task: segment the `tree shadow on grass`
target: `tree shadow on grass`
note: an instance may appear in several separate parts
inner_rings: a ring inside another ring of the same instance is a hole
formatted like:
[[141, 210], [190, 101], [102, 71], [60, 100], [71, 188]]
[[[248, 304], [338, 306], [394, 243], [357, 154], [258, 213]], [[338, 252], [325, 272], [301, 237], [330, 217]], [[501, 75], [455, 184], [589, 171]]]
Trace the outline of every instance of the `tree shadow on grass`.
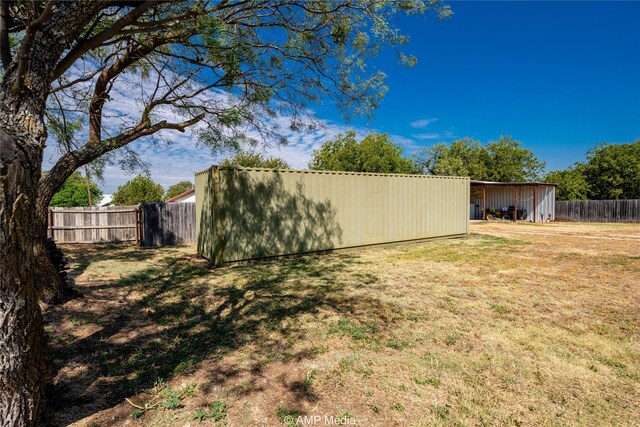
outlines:
[[[193, 257], [187, 256], [175, 257], [171, 254], [158, 259], [149, 267], [111, 282], [87, 286], [87, 302], [94, 305], [92, 292], [126, 292], [136, 297], [126, 298], [117, 307], [104, 300], [104, 307], [96, 307], [90, 312], [77, 305], [64, 308], [64, 315], [70, 318], [77, 317], [100, 326], [99, 330], [85, 337], [65, 342], [50, 340], [49, 350], [53, 378], [57, 378], [50, 391], [47, 425], [64, 425], [84, 418], [98, 411], [115, 406], [128, 397], [151, 388], [158, 379], [169, 379], [205, 359], [209, 362], [217, 360], [249, 344], [254, 344], [252, 374], [258, 375], [266, 362], [285, 356], [299, 360], [309, 357], [307, 349], [297, 354], [288, 354], [288, 342], [305, 338], [297, 320], [304, 315], [329, 310], [346, 315], [350, 313], [380, 318], [386, 307], [377, 299], [350, 296], [340, 282], [335, 280], [335, 273], [349, 269], [361, 261], [347, 254], [336, 254], [329, 257], [307, 257], [254, 264], [240, 267], [215, 269]], [[221, 368], [211, 374], [210, 384], [223, 383], [243, 373], [242, 368]], [[111, 247], [109, 259], [119, 259], [123, 262], [138, 261], [126, 247]], [[314, 394], [297, 382], [291, 385], [291, 394], [313, 402]], [[251, 381], [243, 392], [260, 391], [260, 387]], [[156, 249], [152, 256], [163, 254]], [[95, 259], [89, 254], [86, 263]]]
[[102, 261], [124, 261], [128, 262], [133, 261], [144, 262], [157, 255], [157, 247], [144, 247], [128, 243], [107, 243], [85, 244], [60, 244], [59, 246], [65, 256], [73, 255], [75, 266], [68, 274], [74, 279], [81, 275], [91, 264]]
[[[205, 189], [199, 215], [198, 252], [212, 261], [218, 260], [235, 261], [282, 255], [326, 251], [343, 245], [343, 230], [337, 218], [337, 211], [330, 199], [321, 200], [309, 198], [308, 194], [313, 194], [313, 181], [308, 182], [303, 179], [304, 174], [263, 170], [259, 172], [230, 168], [222, 168], [218, 170], [211, 169], [207, 172]], [[346, 198], [355, 195], [345, 194]]]
[[[309, 351], [290, 355], [290, 343], [300, 341], [305, 333], [300, 327], [302, 316], [328, 310], [341, 314], [368, 312], [378, 320], [385, 310], [380, 301], [371, 297], [352, 297], [335, 278], [336, 273], [349, 268], [358, 259], [344, 254], [328, 257], [308, 257], [275, 261], [236, 268], [213, 269], [199, 258], [176, 255], [172, 249], [138, 248], [111, 245], [81, 255], [74, 276], [86, 271], [92, 262], [144, 263], [144, 269], [106, 271], [109, 278], [121, 274], [120, 278], [86, 286], [86, 306], [72, 302], [63, 308], [66, 318], [80, 318], [97, 326], [80, 338], [54, 336], [49, 349], [53, 364], [49, 424], [54, 425], [68, 424], [120, 403], [127, 397], [150, 389], [158, 379], [169, 379], [206, 359], [214, 367], [224, 356], [246, 347], [251, 347], [249, 373], [256, 377], [268, 362], [287, 357], [298, 361], [309, 356]], [[224, 252], [224, 259], [233, 260], [331, 249], [341, 242], [342, 230], [336, 219], [336, 211], [329, 200], [312, 200], [307, 197], [303, 182], [277, 173], [263, 173], [259, 179], [241, 171], [223, 170], [221, 182], [209, 171], [209, 189], [217, 188], [220, 192], [207, 191], [203, 200], [198, 240], [199, 252], [214, 260]], [[211, 383], [222, 382], [246, 373], [246, 367], [231, 366], [210, 371]], [[290, 387], [291, 394], [312, 401], [314, 394], [294, 382]], [[219, 205], [214, 204], [214, 194], [225, 195]], [[248, 391], [259, 387], [254, 382], [249, 384]], [[216, 230], [222, 230], [224, 235], [216, 236]]]

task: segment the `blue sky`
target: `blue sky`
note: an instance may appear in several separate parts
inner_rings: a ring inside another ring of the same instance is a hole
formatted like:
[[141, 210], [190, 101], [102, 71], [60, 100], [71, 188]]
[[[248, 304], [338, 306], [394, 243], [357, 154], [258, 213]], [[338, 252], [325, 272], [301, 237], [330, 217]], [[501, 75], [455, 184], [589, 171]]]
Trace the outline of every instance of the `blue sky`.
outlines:
[[[622, 143], [640, 140], [640, 2], [464, 2], [450, 2], [454, 13], [451, 19], [440, 23], [433, 16], [401, 17], [395, 22], [411, 40], [404, 50], [418, 57], [418, 65], [410, 69], [399, 65], [395, 54], [390, 48], [368, 62], [371, 71], [382, 70], [387, 74], [388, 93], [372, 119], [359, 119], [346, 124], [332, 104], [311, 106], [326, 128], [310, 135], [291, 133], [288, 146], [264, 149], [266, 153], [282, 157], [296, 168], [305, 168], [314, 149], [338, 133], [353, 129], [362, 137], [371, 131], [386, 132], [403, 147], [406, 155], [438, 142], [450, 142], [465, 135], [485, 143], [502, 135], [509, 135], [521, 141], [547, 163], [547, 170], [564, 168], [584, 159], [585, 152], [599, 142]], [[170, 144], [156, 145], [148, 140], [137, 141], [132, 146], [150, 165], [151, 178], [166, 187], [182, 180], [193, 180], [193, 173], [221, 160], [206, 149], [195, 147], [191, 133], [172, 132], [165, 135]], [[102, 186], [105, 193], [111, 193], [120, 185], [135, 175], [124, 172], [117, 166], [108, 166]], [[139, 108], [124, 93], [109, 103], [117, 115], [139, 116]], [[45, 154], [45, 168], [50, 168], [57, 155], [50, 146]], [[287, 117], [281, 117], [282, 125], [286, 128]]]
[[[418, 56], [418, 65], [412, 68], [389, 65], [395, 59], [390, 51], [370, 63], [387, 72], [389, 91], [373, 120], [359, 124], [415, 140], [418, 147], [466, 136], [485, 142], [509, 134], [521, 141], [547, 163], [547, 170], [563, 168], [583, 159], [586, 151], [599, 142], [622, 143], [640, 139], [640, 2], [452, 2], [453, 18], [440, 23], [429, 17], [403, 18], [397, 22], [410, 37], [408, 51]], [[410, 127], [410, 122], [433, 120], [421, 128]], [[331, 108], [326, 108], [326, 117], [336, 119]]]

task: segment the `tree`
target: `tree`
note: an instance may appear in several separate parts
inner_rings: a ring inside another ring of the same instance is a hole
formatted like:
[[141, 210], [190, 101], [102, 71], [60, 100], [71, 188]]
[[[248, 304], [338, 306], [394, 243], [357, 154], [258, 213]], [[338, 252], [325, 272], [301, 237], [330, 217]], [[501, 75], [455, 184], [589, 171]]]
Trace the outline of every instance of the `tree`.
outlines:
[[489, 142], [486, 147], [471, 138], [464, 138], [455, 141], [450, 144], [440, 143], [424, 149], [414, 157], [416, 162], [424, 173], [437, 175], [458, 176], [468, 176], [474, 180], [484, 180], [501, 182], [534, 181], [539, 179], [546, 164], [538, 160], [532, 150], [521, 147], [521, 143], [509, 137], [500, 137], [498, 141]]
[[584, 168], [584, 174], [589, 187], [589, 195], [591, 199], [631, 199], [640, 198], [640, 141], [626, 144], [599, 144], [587, 152], [587, 162]]
[[[57, 207], [78, 207], [82, 206], [86, 207], [90, 205], [87, 189], [87, 183], [85, 179], [79, 171], [76, 171], [68, 178], [60, 189], [51, 199], [50, 206]], [[94, 183], [89, 183], [92, 203], [99, 201], [103, 194], [100, 188]]]
[[539, 160], [531, 149], [521, 147], [521, 143], [507, 136], [501, 136], [497, 141], [493, 141], [488, 144], [486, 148], [487, 154], [487, 179], [491, 181], [504, 182], [518, 182], [535, 181], [540, 179], [546, 164], [546, 163]]
[[193, 188], [193, 184], [189, 181], [181, 181], [176, 184], [169, 186], [165, 194], [164, 199], [165, 201], [170, 199], [176, 196], [181, 194], [190, 189]]
[[423, 149], [418, 153], [414, 157], [416, 163], [426, 174], [452, 176], [466, 176], [476, 180], [488, 180], [488, 174], [487, 166], [488, 160], [488, 154], [485, 148], [477, 141], [470, 138], [463, 138], [452, 142], [450, 145], [443, 143], [439, 143]]
[[[231, 0], [178, 2], [104, 0], [0, 2], [0, 61], [2, 68], [0, 93], [0, 319], [0, 347], [3, 370], [0, 389], [0, 418], [6, 426], [36, 425], [42, 406], [46, 374], [38, 288], [63, 293], [45, 249], [47, 209], [52, 198], [74, 171], [117, 150], [135, 160], [137, 154], [127, 146], [141, 137], [162, 137], [161, 131], [182, 131], [196, 127], [195, 135], [214, 150], [225, 145], [236, 146], [243, 142], [282, 141], [291, 129], [307, 129], [308, 104], [327, 97], [346, 115], [366, 114], [376, 107], [385, 91], [382, 72], [370, 73], [365, 68], [366, 59], [387, 43], [397, 48], [408, 40], [392, 25], [391, 18], [398, 13], [423, 13], [432, 9], [442, 18], [452, 14], [440, 1], [328, 1], [277, 0], [269, 2]], [[41, 175], [42, 154], [47, 141], [47, 121], [55, 117], [63, 124], [82, 119], [87, 131], [69, 145], [47, 175]], [[141, 107], [139, 116], [121, 113], [117, 106], [125, 96]], [[290, 126], [281, 126], [282, 120], [273, 120], [278, 113], [289, 120]], [[400, 57], [407, 65], [416, 62], [400, 53]]]
[[221, 162], [221, 166], [226, 167], [236, 167], [257, 168], [280, 169], [290, 169], [288, 163], [283, 159], [276, 157], [266, 157], [259, 153], [248, 152], [244, 153], [242, 152], [230, 158], [225, 159]]
[[556, 197], [559, 200], [584, 200], [588, 199], [589, 191], [589, 186], [584, 173], [584, 165], [579, 163], [574, 166], [574, 167], [563, 170], [550, 171], [545, 177], [544, 182], [553, 183], [557, 184]]
[[612, 145], [607, 143], [597, 145], [588, 151], [586, 163], [578, 163], [573, 167], [563, 170], [553, 171], [547, 174], [544, 181], [558, 184], [557, 193], [557, 199], [562, 200], [611, 199], [631, 199], [640, 198], [640, 140], [633, 143]]
[[325, 170], [359, 172], [412, 174], [419, 173], [417, 166], [409, 159], [402, 157], [402, 148], [389, 140], [389, 134], [370, 134], [358, 143], [355, 132], [350, 131], [345, 134], [338, 135], [332, 140], [325, 142], [319, 149], [314, 151], [312, 159], [309, 164], [309, 169], [320, 170]]
[[112, 202], [117, 205], [134, 205], [147, 202], [159, 202], [163, 201], [164, 192], [163, 187], [159, 184], [154, 183], [151, 179], [145, 176], [139, 175], [118, 187], [112, 198]]

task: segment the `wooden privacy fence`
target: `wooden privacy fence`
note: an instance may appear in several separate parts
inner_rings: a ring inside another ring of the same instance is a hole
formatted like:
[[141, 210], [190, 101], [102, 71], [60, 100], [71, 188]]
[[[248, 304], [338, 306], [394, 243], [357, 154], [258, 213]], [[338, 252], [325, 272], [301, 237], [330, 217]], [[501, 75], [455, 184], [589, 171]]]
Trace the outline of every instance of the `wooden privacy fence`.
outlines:
[[49, 208], [48, 229], [49, 236], [59, 243], [87, 243], [133, 241], [140, 241], [140, 212], [138, 206], [110, 206], [106, 207], [93, 207]]
[[50, 208], [48, 220], [48, 235], [59, 243], [134, 242], [147, 246], [161, 246], [196, 242], [195, 227], [195, 203], [146, 203], [138, 206], [80, 207], [66, 208]]
[[191, 243], [196, 241], [196, 224], [195, 203], [191, 202], [186, 202], [182, 203], [146, 203], [141, 206], [144, 226], [142, 244], [145, 246], [158, 246], [173, 245], [187, 243]]
[[629, 223], [640, 223], [640, 199], [633, 199], [629, 200], [595, 200], [573, 201], [556, 201], [556, 220], [561, 221], [584, 222], [606, 222]]

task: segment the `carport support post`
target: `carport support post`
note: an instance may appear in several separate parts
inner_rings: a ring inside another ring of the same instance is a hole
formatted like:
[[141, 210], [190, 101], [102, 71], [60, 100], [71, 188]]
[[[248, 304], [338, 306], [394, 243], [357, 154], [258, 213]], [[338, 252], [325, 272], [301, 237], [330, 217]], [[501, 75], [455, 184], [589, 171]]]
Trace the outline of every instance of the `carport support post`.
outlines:
[[536, 217], [537, 215], [537, 186], [532, 186], [533, 192], [533, 222], [536, 223], [537, 221]]
[[518, 187], [514, 186], [514, 222], [517, 222], [517, 188]]
[[484, 184], [483, 183], [482, 190], [482, 219], [485, 220], [486, 220], [486, 189]]

